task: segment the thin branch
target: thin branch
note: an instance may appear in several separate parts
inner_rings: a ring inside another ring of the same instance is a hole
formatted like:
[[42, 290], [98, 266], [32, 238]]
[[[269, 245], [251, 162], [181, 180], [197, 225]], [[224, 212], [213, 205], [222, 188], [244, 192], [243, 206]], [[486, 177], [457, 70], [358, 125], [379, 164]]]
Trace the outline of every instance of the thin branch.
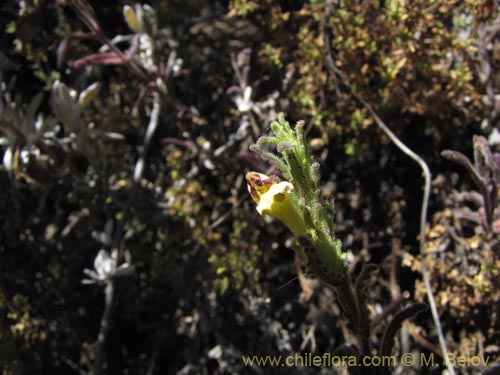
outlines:
[[408, 300], [410, 295], [408, 291], [406, 291], [401, 294], [395, 299], [387, 306], [386, 306], [380, 314], [376, 315], [372, 321], [372, 328], [374, 328], [378, 326], [382, 321], [390, 315], [395, 313], [398, 309], [399, 311], [400, 306]]
[[437, 307], [431, 287], [429, 272], [427, 267], [425, 246], [426, 236], [426, 228], [428, 205], [431, 189], [431, 173], [425, 161], [402, 142], [387, 126], [368, 103], [356, 93], [351, 90], [351, 95], [359, 101], [368, 111], [372, 116], [377, 124], [392, 142], [404, 153], [419, 165], [424, 175], [424, 192], [422, 202], [420, 220], [420, 239], [419, 246], [420, 250], [423, 279], [430, 308], [434, 323], [436, 328], [441, 349], [443, 353], [447, 369], [451, 375], [455, 375], [455, 371], [448, 359], [448, 351], [441, 324]]
[[158, 92], [153, 92], [153, 104], [148, 127], [144, 137], [143, 144], [141, 147], [139, 159], [136, 163], [134, 171], [133, 180], [136, 185], [139, 183], [144, 171], [145, 161], [147, 153], [149, 146], [158, 126], [159, 120], [159, 116], [161, 108], [160, 103], [160, 97]]
[[147, 73], [142, 70], [132, 59], [127, 57], [116, 45], [109, 40], [103, 32], [92, 7], [87, 0], [70, 0], [68, 3], [79, 17], [103, 44], [107, 45], [109, 49], [117, 54], [123, 62], [138, 78], [145, 82], [149, 81]]
[[[147, 154], [150, 144], [158, 126], [160, 113], [161, 109], [159, 92], [153, 93], [153, 102], [150, 119], [134, 170], [133, 179], [133, 185], [129, 194], [122, 218], [118, 224], [114, 235], [112, 249], [117, 252], [117, 257], [116, 261], [118, 265], [123, 255], [123, 237], [124, 225], [129, 215], [132, 201], [135, 199], [138, 188], [143, 175]], [[114, 279], [112, 278], [107, 282], [105, 290], [105, 306], [95, 347], [95, 359], [93, 369], [93, 375], [100, 375], [102, 371], [104, 352], [104, 345], [107, 335], [111, 318], [112, 307], [114, 298]]]
[[380, 345], [379, 355], [383, 357], [390, 355], [391, 351], [394, 346], [394, 342], [397, 331], [399, 331], [403, 325], [405, 321], [415, 317], [420, 313], [427, 310], [427, 305], [423, 303], [415, 303], [396, 313], [386, 328], [382, 341]]
[[110, 50], [116, 53], [124, 63], [124, 64], [128, 66], [131, 71], [140, 79], [144, 82], [150, 81], [147, 74], [133, 61], [133, 59], [128, 57], [114, 44], [113, 44], [102, 32], [98, 34], [98, 37], [102, 43], [108, 46]]
[[461, 152], [449, 150], [445, 150], [440, 153], [444, 158], [462, 165], [469, 173], [471, 177], [474, 181], [477, 186], [482, 189], [484, 186], [488, 186], [486, 182], [479, 172], [479, 171], [471, 162], [468, 157], [461, 153]]
[[[420, 220], [420, 240], [419, 245], [421, 257], [422, 273], [428, 299], [434, 323], [436, 328], [441, 349], [443, 353], [447, 369], [451, 375], [456, 375], [455, 371], [448, 359], [448, 351], [431, 286], [429, 273], [426, 262], [425, 248], [427, 215], [429, 198], [431, 189], [431, 173], [425, 161], [402, 142], [388, 127], [369, 104], [359, 95], [352, 89], [351, 85], [343, 80], [341, 73], [335, 65], [332, 57], [331, 38], [327, 28], [323, 29], [324, 35], [325, 54], [329, 57], [325, 59], [327, 68], [331, 76], [337, 76], [355, 99], [364, 106], [374, 119], [377, 124], [392, 142], [404, 153], [419, 165], [424, 175], [424, 191], [422, 201]], [[332, 13], [332, 6], [331, 1], [327, 1], [325, 7], [324, 24]]]
[[441, 357], [443, 357], [443, 354], [440, 347], [432, 343], [420, 334], [417, 327], [414, 323], [408, 321], [407, 320], [406, 325], [410, 334], [415, 341], [425, 348], [431, 352], [435, 353]]
[[[483, 204], [485, 216], [485, 226], [489, 233], [492, 229], [492, 227], [494, 210], [496, 205], [495, 203], [496, 199], [496, 187], [494, 183], [491, 192], [490, 191], [489, 184], [490, 180], [487, 181], [484, 177], [487, 172], [481, 173], [480, 168], [476, 161], [476, 165], [472, 164], [468, 157], [458, 151], [444, 150], [440, 154], [447, 159], [462, 165], [469, 173], [474, 182], [478, 187], [483, 198]], [[476, 142], [474, 142], [474, 150], [478, 147]]]
[[114, 283], [111, 279], [107, 284], [105, 290], [105, 306], [102, 318], [101, 317], [100, 328], [95, 346], [95, 357], [93, 369], [93, 375], [100, 375], [102, 371], [103, 362], [104, 354], [104, 346], [106, 339], [110, 322], [111, 315], [114, 296]]
[[77, 373], [81, 375], [88, 375], [88, 373], [81, 368], [75, 363], [69, 359], [65, 357], [62, 357], [62, 361], [68, 365], [68, 367], [69, 367]]
[[221, 215], [215, 220], [210, 224], [209, 229], [212, 230], [218, 226], [228, 218], [240, 205], [246, 198], [245, 196], [245, 198], [241, 198], [236, 201], [232, 206], [231, 208], [227, 210], [224, 214]]

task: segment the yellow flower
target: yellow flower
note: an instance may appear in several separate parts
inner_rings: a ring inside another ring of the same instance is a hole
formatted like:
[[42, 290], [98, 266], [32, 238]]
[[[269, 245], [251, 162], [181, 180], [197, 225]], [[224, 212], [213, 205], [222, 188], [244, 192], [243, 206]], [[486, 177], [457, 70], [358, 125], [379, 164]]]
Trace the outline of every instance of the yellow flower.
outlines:
[[277, 179], [255, 172], [248, 172], [246, 176], [249, 193], [257, 204], [257, 210], [262, 216], [267, 215], [274, 217], [282, 221], [293, 233], [297, 237], [306, 236], [307, 232], [303, 217], [298, 213], [290, 198], [289, 193], [293, 191], [295, 187], [290, 183], [285, 181], [277, 183]]

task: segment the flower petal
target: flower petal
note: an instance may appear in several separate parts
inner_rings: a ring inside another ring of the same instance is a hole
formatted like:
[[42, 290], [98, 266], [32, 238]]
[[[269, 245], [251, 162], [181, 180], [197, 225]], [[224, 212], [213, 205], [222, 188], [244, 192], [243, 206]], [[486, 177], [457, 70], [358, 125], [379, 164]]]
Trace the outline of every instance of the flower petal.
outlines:
[[261, 195], [257, 210], [262, 215], [268, 215], [277, 218], [287, 225], [296, 237], [306, 236], [307, 232], [303, 217], [298, 213], [289, 195], [294, 189], [291, 183], [284, 181], [273, 185], [269, 189], [269, 190]]

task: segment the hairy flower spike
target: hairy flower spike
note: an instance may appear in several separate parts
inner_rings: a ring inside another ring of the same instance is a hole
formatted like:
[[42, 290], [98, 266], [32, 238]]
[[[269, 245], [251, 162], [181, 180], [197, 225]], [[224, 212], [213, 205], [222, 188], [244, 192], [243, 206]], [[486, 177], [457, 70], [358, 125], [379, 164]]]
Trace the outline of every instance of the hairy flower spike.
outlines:
[[[281, 112], [276, 121], [272, 122], [270, 126], [274, 136], [261, 137], [250, 149], [265, 159], [272, 162], [281, 172], [286, 181], [279, 183], [262, 174], [250, 171], [247, 175], [248, 189], [254, 201], [258, 203], [257, 209], [261, 215], [271, 215], [283, 221], [292, 231], [296, 237], [305, 239], [311, 244], [315, 252], [314, 257], [320, 260], [325, 268], [332, 274], [340, 279], [346, 277], [347, 271], [341, 249], [341, 242], [334, 236], [334, 221], [333, 208], [327, 200], [322, 196], [319, 184], [319, 164], [313, 162], [304, 133], [304, 122], [299, 122], [293, 130]], [[306, 251], [300, 251], [304, 256], [309, 257]], [[267, 146], [272, 146], [275, 150], [268, 150]]]

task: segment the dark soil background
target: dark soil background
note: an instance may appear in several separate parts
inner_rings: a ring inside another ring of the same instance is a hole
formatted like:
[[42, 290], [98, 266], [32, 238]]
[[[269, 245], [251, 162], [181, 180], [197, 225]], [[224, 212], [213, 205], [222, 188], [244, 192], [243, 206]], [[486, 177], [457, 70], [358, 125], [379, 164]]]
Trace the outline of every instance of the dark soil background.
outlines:
[[[269, 133], [269, 125], [281, 111], [291, 123], [304, 119], [310, 146], [321, 172], [324, 196], [335, 201], [336, 229], [354, 276], [369, 262], [379, 266], [367, 293], [373, 327], [373, 343], [377, 345], [395, 312], [414, 302], [428, 302], [422, 278], [422, 260], [426, 262], [447, 348], [453, 355], [489, 359], [487, 366], [456, 366], [456, 374], [481, 374], [499, 361], [500, 183], [499, 87], [500, 83], [500, 16], [498, 3], [489, 0], [427, 1], [155, 0], [150, 2], [66, 0], [6, 1], [0, 5], [0, 154], [4, 156], [0, 172], [0, 368], [3, 374], [343, 374], [347, 369], [318, 366], [246, 366], [241, 356], [281, 356], [331, 353], [352, 339], [333, 292], [315, 279], [300, 258], [291, 250], [292, 236], [281, 223], [259, 216], [246, 188], [245, 172], [277, 173], [250, 151], [249, 146]], [[404, 324], [396, 337], [395, 354], [436, 355], [438, 366], [395, 366], [393, 374], [446, 374], [433, 317], [428, 310]], [[433, 175], [424, 259], [419, 250], [419, 224], [424, 182], [420, 167], [397, 148], [379, 128], [367, 108], [351, 94], [358, 94], [403, 142], [426, 161]], [[445, 149], [461, 152], [450, 157], [441, 156]]]

